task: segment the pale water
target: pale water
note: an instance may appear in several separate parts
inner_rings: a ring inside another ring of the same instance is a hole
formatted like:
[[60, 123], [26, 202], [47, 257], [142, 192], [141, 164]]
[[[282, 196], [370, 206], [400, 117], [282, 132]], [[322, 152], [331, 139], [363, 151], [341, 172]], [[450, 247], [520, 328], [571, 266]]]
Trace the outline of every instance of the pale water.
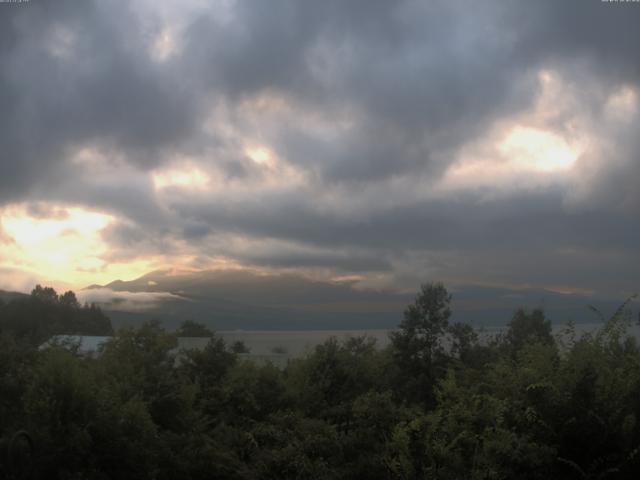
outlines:
[[242, 341], [254, 355], [266, 355], [274, 353], [274, 350], [285, 353], [289, 356], [299, 356], [311, 350], [331, 337], [336, 337], [339, 341], [352, 337], [360, 337], [365, 335], [376, 340], [376, 345], [381, 349], [389, 344], [388, 334], [391, 330], [370, 329], [372, 330], [352, 330], [348, 331], [342, 330], [290, 331], [217, 331], [216, 334], [221, 336], [229, 345], [236, 341]]
[[[390, 343], [389, 334], [393, 329], [371, 329], [369, 330], [325, 330], [305, 331], [301, 330], [289, 331], [219, 331], [215, 333], [220, 336], [229, 344], [238, 341], [242, 341], [254, 355], [269, 355], [275, 353], [274, 348], [291, 357], [303, 355], [331, 337], [336, 337], [339, 341], [351, 337], [357, 337], [366, 336], [375, 339], [377, 348], [384, 348]], [[602, 327], [602, 323], [585, 323], [574, 325], [576, 339], [586, 332], [593, 332]], [[485, 340], [505, 330], [506, 327], [489, 327], [485, 328], [475, 328], [481, 340]], [[628, 329], [628, 334], [640, 339], [640, 325], [633, 323]], [[553, 325], [554, 336], [562, 335], [567, 328], [566, 324]]]

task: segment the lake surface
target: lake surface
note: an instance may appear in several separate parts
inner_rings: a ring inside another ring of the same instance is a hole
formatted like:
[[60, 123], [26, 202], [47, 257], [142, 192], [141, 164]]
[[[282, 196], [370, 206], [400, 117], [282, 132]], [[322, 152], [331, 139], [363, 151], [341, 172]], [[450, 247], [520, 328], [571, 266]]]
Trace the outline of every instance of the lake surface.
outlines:
[[388, 333], [392, 330], [372, 329], [370, 330], [320, 330], [304, 331], [300, 330], [290, 331], [217, 331], [216, 334], [221, 336], [229, 344], [240, 340], [250, 349], [252, 354], [259, 355], [267, 355], [273, 353], [275, 348], [285, 352], [289, 356], [299, 356], [311, 350], [331, 337], [336, 337], [339, 341], [351, 337], [359, 337], [365, 335], [376, 339], [376, 345], [381, 348], [389, 344]]
[[[273, 354], [275, 349], [285, 352], [287, 356], [293, 357], [302, 355], [311, 350], [331, 337], [336, 337], [339, 341], [351, 337], [359, 337], [365, 335], [375, 339], [378, 347], [383, 348], [390, 343], [389, 334], [394, 329], [370, 329], [368, 330], [323, 330], [257, 331], [242, 330], [226, 331], [217, 331], [216, 334], [222, 336], [227, 343], [231, 344], [236, 341], [243, 341], [253, 355], [268, 355]], [[603, 323], [585, 323], [574, 325], [576, 338], [587, 332], [593, 332], [602, 327]], [[484, 327], [476, 329], [482, 339], [487, 339], [505, 330], [506, 327]], [[640, 340], [640, 325], [635, 323], [628, 328], [628, 333]], [[553, 335], [562, 335], [567, 328], [566, 324], [553, 325]]]

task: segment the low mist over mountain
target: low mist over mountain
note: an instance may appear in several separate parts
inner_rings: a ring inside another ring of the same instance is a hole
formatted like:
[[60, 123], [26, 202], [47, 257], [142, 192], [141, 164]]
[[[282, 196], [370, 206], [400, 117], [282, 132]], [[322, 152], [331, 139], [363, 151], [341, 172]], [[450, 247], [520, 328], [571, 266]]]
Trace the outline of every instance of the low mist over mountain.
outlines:
[[179, 273], [164, 271], [153, 272], [128, 282], [118, 280], [103, 286], [93, 285], [81, 292], [81, 298], [98, 303], [110, 312], [115, 322], [129, 322], [152, 316], [173, 324], [187, 318], [194, 319], [220, 329], [329, 329], [352, 328], [390, 328], [398, 323], [404, 306], [412, 300], [412, 295], [378, 291], [364, 291], [355, 289], [351, 282], [330, 282], [314, 281], [298, 275], [259, 275], [251, 272], [234, 270]]
[[[360, 329], [395, 328], [401, 319], [405, 306], [413, 300], [414, 294], [379, 290], [364, 290], [356, 288], [354, 282], [334, 282], [313, 280], [295, 274], [265, 275], [243, 270], [219, 270], [194, 272], [155, 271], [131, 281], [117, 280], [105, 285], [92, 285], [79, 293], [81, 300], [99, 303], [111, 315], [115, 325], [135, 323], [148, 318], [158, 318], [173, 326], [186, 319], [193, 319], [217, 329]], [[522, 306], [529, 308], [543, 307], [555, 323], [596, 321], [596, 316], [587, 309], [588, 305], [595, 305], [606, 314], [614, 310], [623, 299], [614, 300], [540, 290], [516, 290], [470, 286], [452, 289], [454, 320], [471, 323], [477, 326], [503, 325], [509, 320], [513, 311]]]

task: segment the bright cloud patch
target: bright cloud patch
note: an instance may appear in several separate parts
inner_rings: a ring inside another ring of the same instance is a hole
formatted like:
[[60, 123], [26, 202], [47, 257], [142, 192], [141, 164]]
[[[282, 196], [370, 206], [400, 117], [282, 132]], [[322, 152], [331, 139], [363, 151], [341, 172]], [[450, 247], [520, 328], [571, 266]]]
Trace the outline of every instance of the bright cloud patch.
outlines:
[[169, 187], [192, 188], [196, 188], [201, 189], [206, 187], [209, 182], [209, 176], [201, 170], [197, 168], [188, 168], [184, 169], [174, 169], [166, 170], [153, 174], [153, 180], [155, 188], [159, 190]]
[[607, 131], [623, 117], [628, 120], [635, 101], [633, 93], [615, 90], [608, 96], [602, 98], [600, 110], [583, 108], [585, 92], [565, 80], [559, 72], [542, 70], [537, 74], [538, 94], [530, 108], [515, 115], [497, 119], [483, 136], [468, 143], [460, 148], [457, 160], [449, 166], [437, 188], [439, 192], [480, 189], [490, 190], [493, 196], [515, 191], [534, 190], [560, 184], [568, 185], [583, 175], [586, 163], [595, 161], [599, 162], [602, 147], [607, 140]]
[[505, 158], [519, 167], [546, 172], [554, 172], [568, 169], [572, 167], [577, 159], [579, 152], [571, 147], [566, 140], [559, 135], [538, 129], [529, 127], [515, 126], [509, 132], [505, 139], [499, 144], [498, 149]]
[[247, 148], [245, 152], [249, 158], [259, 165], [264, 165], [268, 166], [272, 165], [274, 161], [272, 153], [268, 149], [264, 147], [255, 147], [251, 148]]

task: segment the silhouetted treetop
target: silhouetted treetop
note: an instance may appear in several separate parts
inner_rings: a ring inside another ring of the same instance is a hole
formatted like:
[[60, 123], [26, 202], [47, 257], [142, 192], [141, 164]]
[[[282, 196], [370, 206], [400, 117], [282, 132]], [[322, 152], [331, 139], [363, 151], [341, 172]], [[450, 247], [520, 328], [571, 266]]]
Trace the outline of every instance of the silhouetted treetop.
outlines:
[[57, 292], [51, 287], [43, 287], [39, 284], [31, 291], [31, 297], [36, 300], [40, 301], [44, 303], [52, 304], [56, 304], [60, 301]]
[[203, 324], [196, 322], [192, 320], [185, 320], [176, 331], [176, 335], [179, 337], [210, 337], [214, 336], [214, 332], [212, 331]]
[[545, 315], [542, 309], [535, 309], [529, 313], [524, 308], [519, 308], [514, 314], [508, 325], [507, 331], [505, 336], [508, 343], [516, 349], [521, 348], [524, 344], [539, 343], [549, 345], [553, 343], [552, 328], [550, 320], [546, 319]]

